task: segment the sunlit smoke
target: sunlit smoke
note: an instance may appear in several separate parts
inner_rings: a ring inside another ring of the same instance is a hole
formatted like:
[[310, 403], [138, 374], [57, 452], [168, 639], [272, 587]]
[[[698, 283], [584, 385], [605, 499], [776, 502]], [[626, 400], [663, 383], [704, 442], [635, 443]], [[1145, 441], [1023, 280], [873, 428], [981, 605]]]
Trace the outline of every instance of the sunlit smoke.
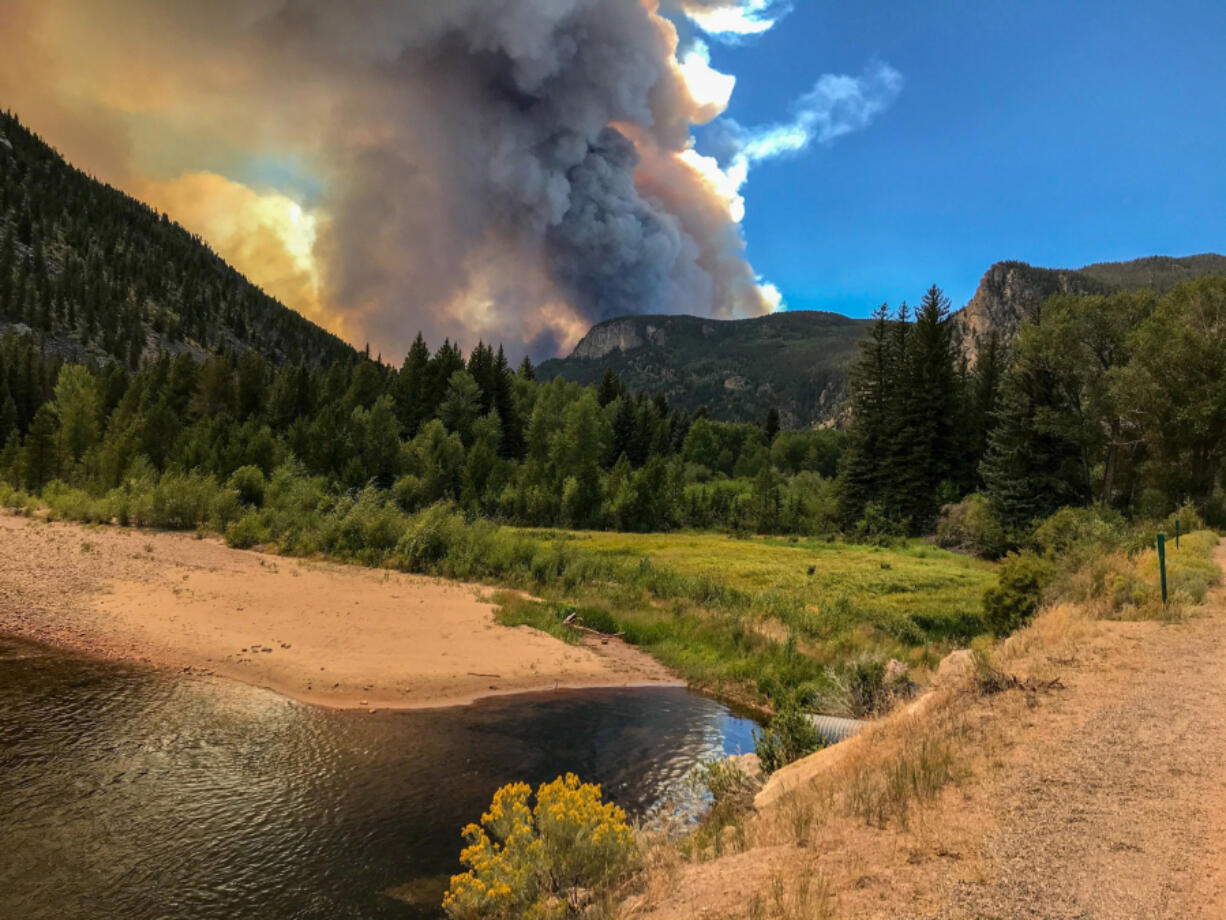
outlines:
[[694, 114], [694, 124], [703, 124], [726, 111], [736, 83], [735, 76], [717, 71], [711, 65], [709, 47], [699, 39], [691, 44], [688, 50], [679, 55], [679, 68], [691, 97], [698, 107]]

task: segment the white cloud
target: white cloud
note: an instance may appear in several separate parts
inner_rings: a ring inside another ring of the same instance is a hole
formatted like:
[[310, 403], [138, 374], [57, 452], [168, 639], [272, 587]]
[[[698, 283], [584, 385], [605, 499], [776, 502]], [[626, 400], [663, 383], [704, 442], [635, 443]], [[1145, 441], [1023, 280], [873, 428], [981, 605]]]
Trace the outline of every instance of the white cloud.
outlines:
[[707, 34], [724, 41], [734, 41], [766, 32], [791, 11], [792, 5], [790, 0], [742, 0], [738, 2], [691, 0], [682, 4], [688, 17]]
[[[720, 198], [734, 223], [740, 224], [745, 215], [745, 202], [742, 191], [752, 167], [758, 163], [802, 152], [815, 142], [827, 144], [838, 138], [866, 127], [892, 104], [902, 89], [903, 77], [897, 70], [882, 62], [874, 62], [859, 76], [827, 74], [818, 79], [813, 88], [797, 100], [793, 107], [795, 116], [788, 122], [748, 129], [729, 119], [724, 121], [726, 152], [723, 166], [714, 157], [702, 155], [690, 148], [683, 155], [689, 165]], [[771, 313], [787, 309], [782, 293], [774, 284], [759, 276], [755, 283], [761, 300]]]
[[903, 87], [903, 77], [897, 70], [882, 62], [873, 62], [859, 77], [831, 74], [822, 75], [809, 92], [799, 98], [794, 106], [795, 116], [788, 122], [748, 129], [730, 120], [726, 124], [733, 141], [734, 151], [725, 169], [735, 188], [743, 185], [752, 166], [760, 162], [802, 152], [813, 143], [829, 143], [837, 138], [865, 128], [894, 102]]

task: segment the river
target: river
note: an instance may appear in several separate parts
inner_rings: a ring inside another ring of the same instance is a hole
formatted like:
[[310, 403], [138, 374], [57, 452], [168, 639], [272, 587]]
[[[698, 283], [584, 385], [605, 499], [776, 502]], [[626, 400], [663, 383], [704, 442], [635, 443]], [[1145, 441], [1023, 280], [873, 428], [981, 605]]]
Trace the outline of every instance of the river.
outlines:
[[0, 916], [9, 920], [195, 920], [344, 920], [348, 918], [435, 918], [447, 875], [458, 870], [461, 826], [479, 817], [497, 786], [517, 779], [539, 784], [569, 770], [603, 785], [607, 795], [639, 817], [693, 797], [684, 778], [695, 764], [714, 755], [751, 750], [753, 724], [714, 701], [678, 688], [584, 691], [501, 698], [459, 708], [378, 713], [326, 711], [241, 684], [77, 657], [46, 647], [0, 638]]

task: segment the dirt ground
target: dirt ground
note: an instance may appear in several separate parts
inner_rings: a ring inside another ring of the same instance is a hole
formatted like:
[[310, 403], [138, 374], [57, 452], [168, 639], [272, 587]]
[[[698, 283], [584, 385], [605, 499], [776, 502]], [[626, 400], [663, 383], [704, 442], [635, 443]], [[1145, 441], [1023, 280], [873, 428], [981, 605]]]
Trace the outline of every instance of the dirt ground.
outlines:
[[616, 641], [574, 647], [529, 627], [506, 628], [497, 624], [482, 587], [371, 569], [296, 560], [227, 548], [219, 542], [186, 535], [51, 523], [0, 514], [0, 631], [110, 658], [141, 661], [160, 667], [199, 670], [268, 688], [302, 701], [336, 707], [403, 708], [457, 704], [505, 692], [678, 682], [649, 656]]
[[[1001, 660], [1011, 673], [1060, 682], [1056, 688], [982, 696], [967, 691], [941, 699], [932, 716], [894, 716], [877, 731], [867, 733], [852, 757], [808, 788], [746, 819], [741, 847], [729, 838], [723, 855], [698, 861], [665, 860], [652, 871], [647, 894], [632, 900], [623, 916], [659, 920], [706, 918], [910, 918], [914, 920], [1140, 920], [1144, 918], [1226, 918], [1226, 589], [1219, 588], [1184, 623], [1093, 622], [1065, 608], [1047, 615], [1006, 647]], [[957, 752], [957, 775], [930, 805], [915, 808], [903, 828], [896, 820], [879, 829], [845, 808], [838, 790], [883, 767], [907, 736], [939, 738]], [[1216, 561], [1226, 569], [1226, 546], [1218, 547]]]

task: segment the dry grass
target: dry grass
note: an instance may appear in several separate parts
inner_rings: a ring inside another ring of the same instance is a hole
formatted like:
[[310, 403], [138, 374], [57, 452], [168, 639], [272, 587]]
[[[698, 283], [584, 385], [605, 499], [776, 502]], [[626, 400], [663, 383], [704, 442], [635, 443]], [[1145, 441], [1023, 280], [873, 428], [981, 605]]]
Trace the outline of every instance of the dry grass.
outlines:
[[1209, 589], [1221, 580], [1221, 573], [1210, 557], [1218, 541], [1217, 535], [1209, 531], [1196, 531], [1182, 537], [1178, 548], [1171, 539], [1166, 547], [1168, 603], [1162, 604], [1158, 555], [1154, 547], [1135, 554], [1110, 553], [1091, 560], [1056, 587], [1058, 598], [1078, 603], [1091, 618], [1107, 619], [1181, 621], [1195, 607], [1203, 603]]

